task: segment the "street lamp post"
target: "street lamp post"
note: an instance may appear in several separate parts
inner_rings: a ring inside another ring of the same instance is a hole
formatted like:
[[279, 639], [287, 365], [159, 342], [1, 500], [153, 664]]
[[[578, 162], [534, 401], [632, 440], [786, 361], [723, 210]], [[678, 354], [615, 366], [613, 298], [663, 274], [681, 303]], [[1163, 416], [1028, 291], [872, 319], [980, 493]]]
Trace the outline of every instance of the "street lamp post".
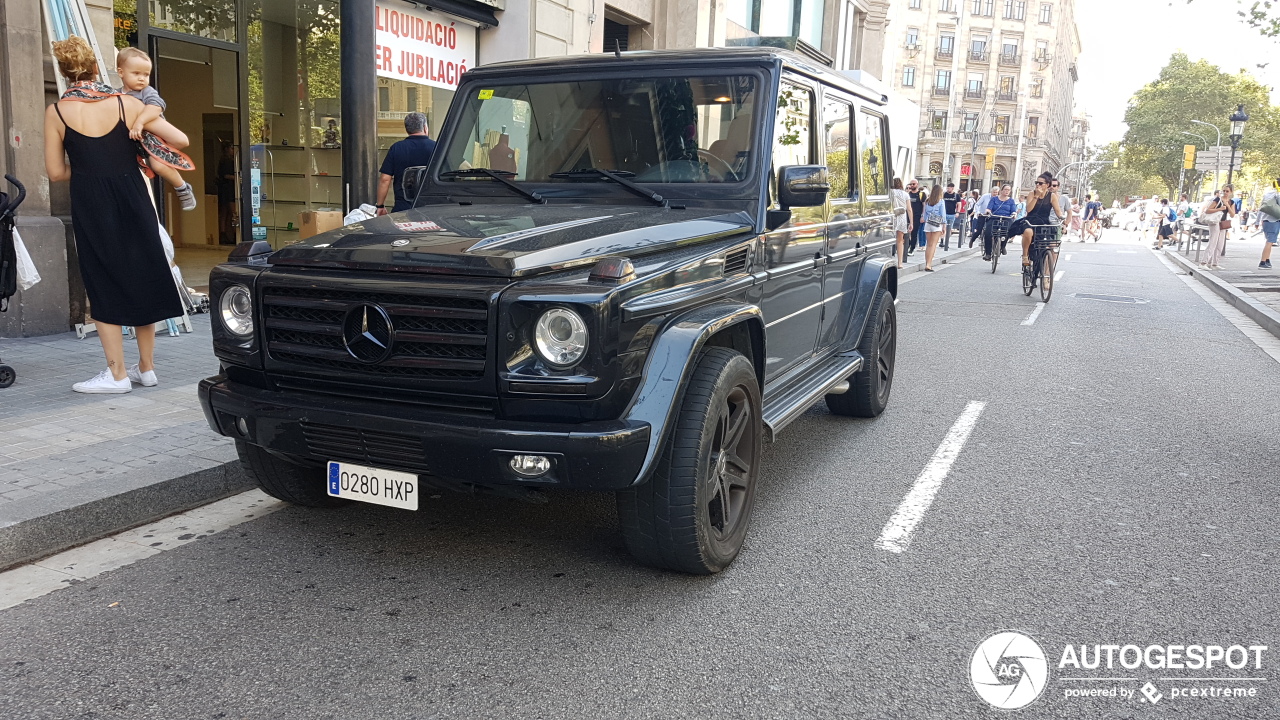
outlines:
[[1229, 165], [1228, 184], [1232, 183], [1235, 155], [1243, 135], [1245, 123], [1248, 121], [1249, 117], [1245, 112], [1242, 104], [1240, 104], [1235, 112], [1230, 117], [1231, 131], [1229, 136], [1231, 140], [1231, 153]]
[[[1221, 148], [1221, 135], [1220, 130], [1216, 125], [1209, 123], [1192, 119], [1190, 122], [1194, 124], [1204, 125], [1213, 128], [1216, 134], [1216, 144], [1215, 148]], [[1220, 151], [1214, 149], [1217, 154], [1217, 163], [1215, 163], [1214, 180], [1214, 189], [1217, 190], [1219, 182]]]

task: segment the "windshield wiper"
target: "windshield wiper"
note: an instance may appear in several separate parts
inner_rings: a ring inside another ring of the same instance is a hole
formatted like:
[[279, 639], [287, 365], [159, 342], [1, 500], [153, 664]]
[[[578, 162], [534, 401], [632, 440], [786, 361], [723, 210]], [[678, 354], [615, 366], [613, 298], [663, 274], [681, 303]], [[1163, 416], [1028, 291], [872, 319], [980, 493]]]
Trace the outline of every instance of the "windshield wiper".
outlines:
[[448, 171], [440, 173], [440, 177], [472, 177], [477, 178], [486, 177], [499, 182], [532, 201], [543, 205], [546, 201], [539, 193], [527, 190], [512, 182], [508, 178], [515, 177], [517, 173], [509, 171], [497, 171], [487, 168], [470, 168], [468, 169]]
[[657, 205], [664, 207], [668, 207], [668, 201], [659, 194], [641, 187], [626, 179], [627, 176], [635, 176], [632, 172], [619, 170], [607, 170], [600, 168], [583, 168], [571, 171], [551, 173], [550, 177], [560, 179], [589, 179], [593, 177], [607, 180], [617, 183], [632, 193], [650, 200]]

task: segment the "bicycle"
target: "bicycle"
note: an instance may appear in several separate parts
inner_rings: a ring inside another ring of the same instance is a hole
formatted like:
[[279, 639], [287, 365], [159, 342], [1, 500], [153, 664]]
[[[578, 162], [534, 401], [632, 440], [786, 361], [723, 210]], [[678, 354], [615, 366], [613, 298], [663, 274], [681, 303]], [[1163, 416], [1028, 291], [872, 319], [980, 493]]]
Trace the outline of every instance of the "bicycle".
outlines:
[[989, 248], [990, 252], [991, 272], [996, 273], [1002, 247], [1007, 240], [1007, 231], [1014, 218], [1005, 216], [993, 216], [988, 216], [983, 228], [984, 242], [984, 250]]
[[1029, 297], [1034, 289], [1039, 286], [1042, 301], [1047, 303], [1052, 296], [1057, 252], [1061, 244], [1060, 235], [1060, 225], [1030, 225], [1034, 232], [1032, 243], [1029, 253], [1031, 263], [1022, 265], [1023, 293]]

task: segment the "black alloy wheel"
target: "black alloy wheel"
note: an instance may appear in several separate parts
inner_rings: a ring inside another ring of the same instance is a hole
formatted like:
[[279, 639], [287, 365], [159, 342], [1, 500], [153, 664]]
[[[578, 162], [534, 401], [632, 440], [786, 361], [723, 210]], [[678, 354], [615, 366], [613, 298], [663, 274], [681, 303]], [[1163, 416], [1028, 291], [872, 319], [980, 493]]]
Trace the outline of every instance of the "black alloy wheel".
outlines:
[[896, 361], [896, 309], [893, 296], [886, 288], [878, 288], [871, 314], [858, 348], [864, 359], [863, 366], [847, 380], [851, 386], [845, 393], [826, 396], [826, 404], [833, 414], [853, 417], [872, 418], [881, 414], [887, 406], [891, 392]]
[[0, 365], [0, 389], [9, 387], [13, 384], [16, 378], [16, 373], [11, 366], [4, 365]]
[[720, 346], [703, 351], [685, 388], [677, 418], [648, 482], [616, 494], [620, 525], [628, 549], [639, 562], [655, 567], [693, 574], [714, 574], [727, 568], [741, 551], [753, 511], [763, 433], [761, 394], [753, 364], [740, 353]]

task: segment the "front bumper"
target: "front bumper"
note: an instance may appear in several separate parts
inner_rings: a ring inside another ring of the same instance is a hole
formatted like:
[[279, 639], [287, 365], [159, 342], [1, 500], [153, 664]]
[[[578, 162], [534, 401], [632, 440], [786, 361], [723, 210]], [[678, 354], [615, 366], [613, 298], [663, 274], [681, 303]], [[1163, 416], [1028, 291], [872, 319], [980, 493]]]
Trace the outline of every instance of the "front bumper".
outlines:
[[[650, 426], [646, 423], [615, 421], [574, 424], [515, 422], [435, 411], [427, 412], [408, 406], [272, 391], [230, 380], [220, 375], [199, 382], [199, 397], [208, 422], [214, 431], [283, 454], [320, 461], [341, 460], [387, 469], [398, 470], [485, 486], [511, 485], [550, 486], [598, 490], [624, 489], [636, 483], [650, 440]], [[544, 455], [551, 459], [552, 471], [537, 478], [523, 478], [509, 469], [510, 456], [523, 453]], [[248, 429], [247, 436], [237, 428], [237, 421], [243, 418]]]

